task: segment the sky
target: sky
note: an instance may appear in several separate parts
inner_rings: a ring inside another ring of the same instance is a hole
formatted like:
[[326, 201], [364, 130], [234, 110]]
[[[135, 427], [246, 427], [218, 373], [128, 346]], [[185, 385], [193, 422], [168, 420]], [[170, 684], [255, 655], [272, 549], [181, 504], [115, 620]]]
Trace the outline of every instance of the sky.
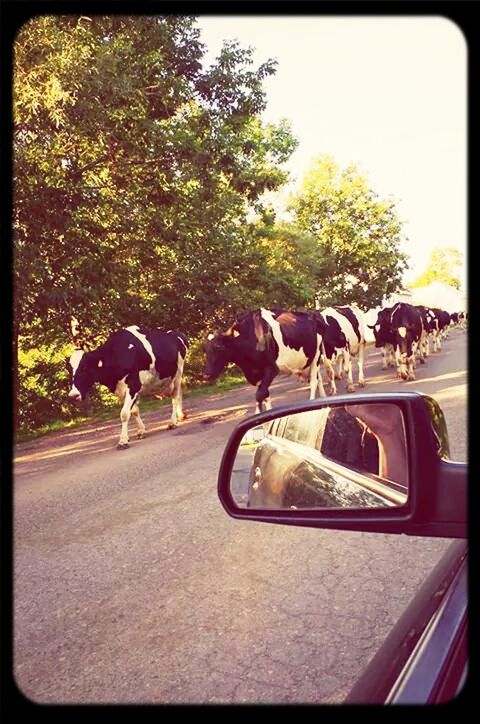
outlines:
[[464, 268], [457, 271], [464, 287], [467, 261], [467, 45], [461, 30], [449, 19], [439, 16], [363, 16], [198, 16], [202, 40], [207, 46], [206, 63], [213, 62], [225, 40], [238, 39], [242, 47], [254, 47], [256, 67], [270, 58], [278, 60], [276, 75], [266, 78], [267, 107], [262, 118], [269, 123], [288, 118], [300, 145], [285, 166], [298, 184], [316, 156], [328, 153], [342, 169], [353, 162], [381, 198], [393, 197], [407, 239], [401, 247], [409, 256], [410, 269], [403, 278], [406, 284], [426, 269], [433, 247], [454, 247], [464, 255]]

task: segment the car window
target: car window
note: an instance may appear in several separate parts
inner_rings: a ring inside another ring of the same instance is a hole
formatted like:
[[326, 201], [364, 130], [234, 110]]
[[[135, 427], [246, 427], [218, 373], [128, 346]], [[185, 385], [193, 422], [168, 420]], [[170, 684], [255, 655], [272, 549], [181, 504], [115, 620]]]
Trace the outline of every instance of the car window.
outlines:
[[288, 418], [283, 433], [283, 437], [288, 440], [306, 445], [310, 445], [309, 441], [312, 436], [312, 423], [311, 414], [307, 412], [308, 413], [294, 415]]

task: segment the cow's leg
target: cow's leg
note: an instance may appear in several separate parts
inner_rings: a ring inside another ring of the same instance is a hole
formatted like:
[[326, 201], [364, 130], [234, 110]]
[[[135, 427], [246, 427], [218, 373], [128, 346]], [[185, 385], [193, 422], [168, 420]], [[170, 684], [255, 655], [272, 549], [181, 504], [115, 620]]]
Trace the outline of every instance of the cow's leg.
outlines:
[[412, 352], [411, 357], [413, 361], [413, 367], [416, 368], [417, 358], [418, 357], [420, 353], [419, 344], [416, 342], [412, 342]]
[[424, 357], [426, 358], [430, 356], [430, 333], [426, 333], [424, 339]]
[[[318, 388], [320, 398], [326, 396], [321, 373], [322, 361], [326, 364], [326, 357], [320, 353], [320, 351], [313, 360], [310, 366], [310, 394], [309, 399], [315, 399], [317, 388]], [[333, 375], [333, 369], [331, 369], [331, 385], [332, 387]], [[328, 373], [328, 367], [327, 369], [327, 375]], [[333, 387], [335, 384], [333, 381]], [[336, 394], [333, 391], [332, 394]]]
[[177, 427], [179, 423], [186, 419], [183, 410], [182, 379], [184, 360], [179, 353], [178, 355], [177, 372], [172, 382], [172, 414], [168, 429], [173, 429]]
[[140, 416], [138, 403], [135, 403], [131, 409], [131, 413], [135, 418], [136, 423], [137, 427], [137, 439], [143, 439], [145, 432], [145, 426]]
[[415, 374], [414, 370], [415, 366], [415, 355], [413, 347], [410, 351], [402, 352], [398, 351], [397, 362], [397, 372], [398, 376], [405, 380], [411, 381], [415, 380]]
[[392, 344], [388, 344], [388, 367], [395, 367], [397, 363], [397, 358], [395, 350]]
[[364, 358], [365, 344], [361, 343], [359, 347], [358, 354], [357, 362], [358, 368], [358, 380], [360, 388], [365, 386], [364, 367]]
[[425, 346], [426, 336], [423, 332], [422, 335], [418, 343], [419, 356], [420, 362], [421, 364], [425, 364], [426, 353], [425, 352]]
[[345, 349], [344, 354], [344, 362], [347, 375], [347, 392], [354, 392], [355, 390], [353, 379], [353, 372], [352, 357], [349, 351]]
[[334, 369], [336, 369], [335, 378], [339, 380], [343, 379], [344, 374], [344, 370], [345, 360], [343, 350], [337, 353], [336, 362], [333, 363]]
[[387, 369], [390, 365], [390, 348], [386, 345], [384, 345], [382, 349], [382, 368], [383, 370]]
[[[330, 387], [330, 394], [334, 395], [337, 394], [337, 390], [335, 380], [335, 367], [334, 369], [335, 362], [328, 358], [324, 355], [322, 355], [321, 360], [326, 369], [327, 377]], [[318, 381], [316, 381], [315, 385], [318, 386], [320, 396], [322, 397], [326, 396], [321, 375], [321, 370], [320, 365], [316, 365], [318, 366]], [[311, 368], [311, 374], [312, 372], [313, 364]], [[313, 399], [311, 395], [309, 399]], [[311, 381], [311, 387], [312, 385], [312, 379]]]
[[415, 379], [415, 363], [414, 365], [415, 359], [415, 355], [413, 351], [409, 358], [408, 356], [407, 363], [407, 369], [408, 367], [407, 376], [407, 380], [410, 381], [414, 381]]
[[117, 387], [117, 394], [123, 395], [123, 404], [120, 415], [121, 423], [121, 432], [119, 442], [116, 448], [121, 450], [129, 447], [128, 425], [131, 413], [136, 404], [141, 385], [138, 373], [127, 376], [123, 384]]
[[255, 397], [256, 401], [256, 405], [255, 414], [271, 409], [271, 402], [269, 396], [269, 386], [278, 373], [278, 368], [276, 366], [265, 369], [264, 375], [259, 385], [258, 385]]

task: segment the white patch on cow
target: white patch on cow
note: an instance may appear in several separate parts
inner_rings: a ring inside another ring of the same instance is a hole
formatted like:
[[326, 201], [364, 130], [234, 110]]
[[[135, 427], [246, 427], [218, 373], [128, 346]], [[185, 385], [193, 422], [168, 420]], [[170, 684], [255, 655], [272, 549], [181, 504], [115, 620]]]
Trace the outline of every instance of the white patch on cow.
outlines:
[[134, 348], [134, 345], [133, 344], [129, 344], [128, 349], [130, 349]]
[[209, 334], [207, 338], [209, 342], [210, 341], [213, 340], [215, 336], [212, 332], [211, 334]]
[[73, 375], [75, 375], [79, 365], [82, 358], [85, 353], [83, 350], [78, 350], [76, 349], [72, 354], [70, 358], [70, 364], [72, 368]]
[[185, 350], [186, 353], [187, 351], [187, 346], [182, 338], [177, 335], [177, 339], [180, 341], [183, 346]]
[[407, 334], [407, 329], [404, 327], [399, 327], [398, 330], [399, 335], [403, 338], [405, 338]]
[[103, 361], [100, 359], [97, 366], [100, 368], [103, 367]]
[[279, 350], [276, 362], [280, 372], [287, 374], [300, 374], [309, 361], [302, 348], [299, 350], [290, 347], [284, 343], [281, 330], [280, 325], [269, 310], [262, 308], [261, 313], [262, 318], [270, 325], [274, 338], [277, 343]]
[[233, 331], [233, 335], [235, 338], [240, 336], [240, 332], [239, 331], [234, 329]]
[[[82, 358], [86, 351], [82, 350], [76, 349], [72, 354], [69, 361], [72, 369], [72, 377], [73, 379], [77, 371]], [[67, 397], [75, 399], [81, 398], [81, 393], [73, 383]]]
[[360, 342], [364, 340], [365, 336], [364, 327], [364, 320], [361, 312], [352, 306], [350, 308], [357, 319], [359, 331], [361, 337], [360, 341], [352, 325], [346, 316], [331, 307], [324, 309], [321, 313], [326, 322], [327, 320], [327, 315], [333, 317], [338, 323], [342, 332], [345, 335], [351, 354], [355, 356], [358, 352]]
[[146, 336], [140, 333], [138, 326], [130, 326], [125, 329], [132, 334], [140, 341], [151, 358], [151, 363], [150, 368], [154, 370], [156, 359], [152, 347]]

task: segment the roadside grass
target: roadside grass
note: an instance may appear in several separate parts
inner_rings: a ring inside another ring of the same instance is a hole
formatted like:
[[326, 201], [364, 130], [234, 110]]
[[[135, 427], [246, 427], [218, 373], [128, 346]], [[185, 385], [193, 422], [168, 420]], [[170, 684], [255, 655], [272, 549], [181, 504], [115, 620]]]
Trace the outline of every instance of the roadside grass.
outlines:
[[[24, 443], [55, 432], [82, 427], [97, 422], [102, 422], [114, 419], [115, 415], [119, 416], [120, 404], [117, 398], [113, 395], [108, 394], [108, 398], [103, 400], [102, 409], [93, 411], [87, 415], [79, 413], [70, 420], [57, 420], [41, 426], [34, 430], [22, 432], [15, 435], [15, 444]], [[205, 397], [214, 394], [221, 394], [245, 384], [245, 377], [239, 370], [228, 370], [213, 384], [207, 384], [199, 382], [183, 383], [183, 397], [185, 401], [191, 398]], [[146, 412], [153, 411], [170, 404], [170, 398], [166, 397], [162, 399], [155, 398], [152, 394], [140, 398], [141, 414]]]

